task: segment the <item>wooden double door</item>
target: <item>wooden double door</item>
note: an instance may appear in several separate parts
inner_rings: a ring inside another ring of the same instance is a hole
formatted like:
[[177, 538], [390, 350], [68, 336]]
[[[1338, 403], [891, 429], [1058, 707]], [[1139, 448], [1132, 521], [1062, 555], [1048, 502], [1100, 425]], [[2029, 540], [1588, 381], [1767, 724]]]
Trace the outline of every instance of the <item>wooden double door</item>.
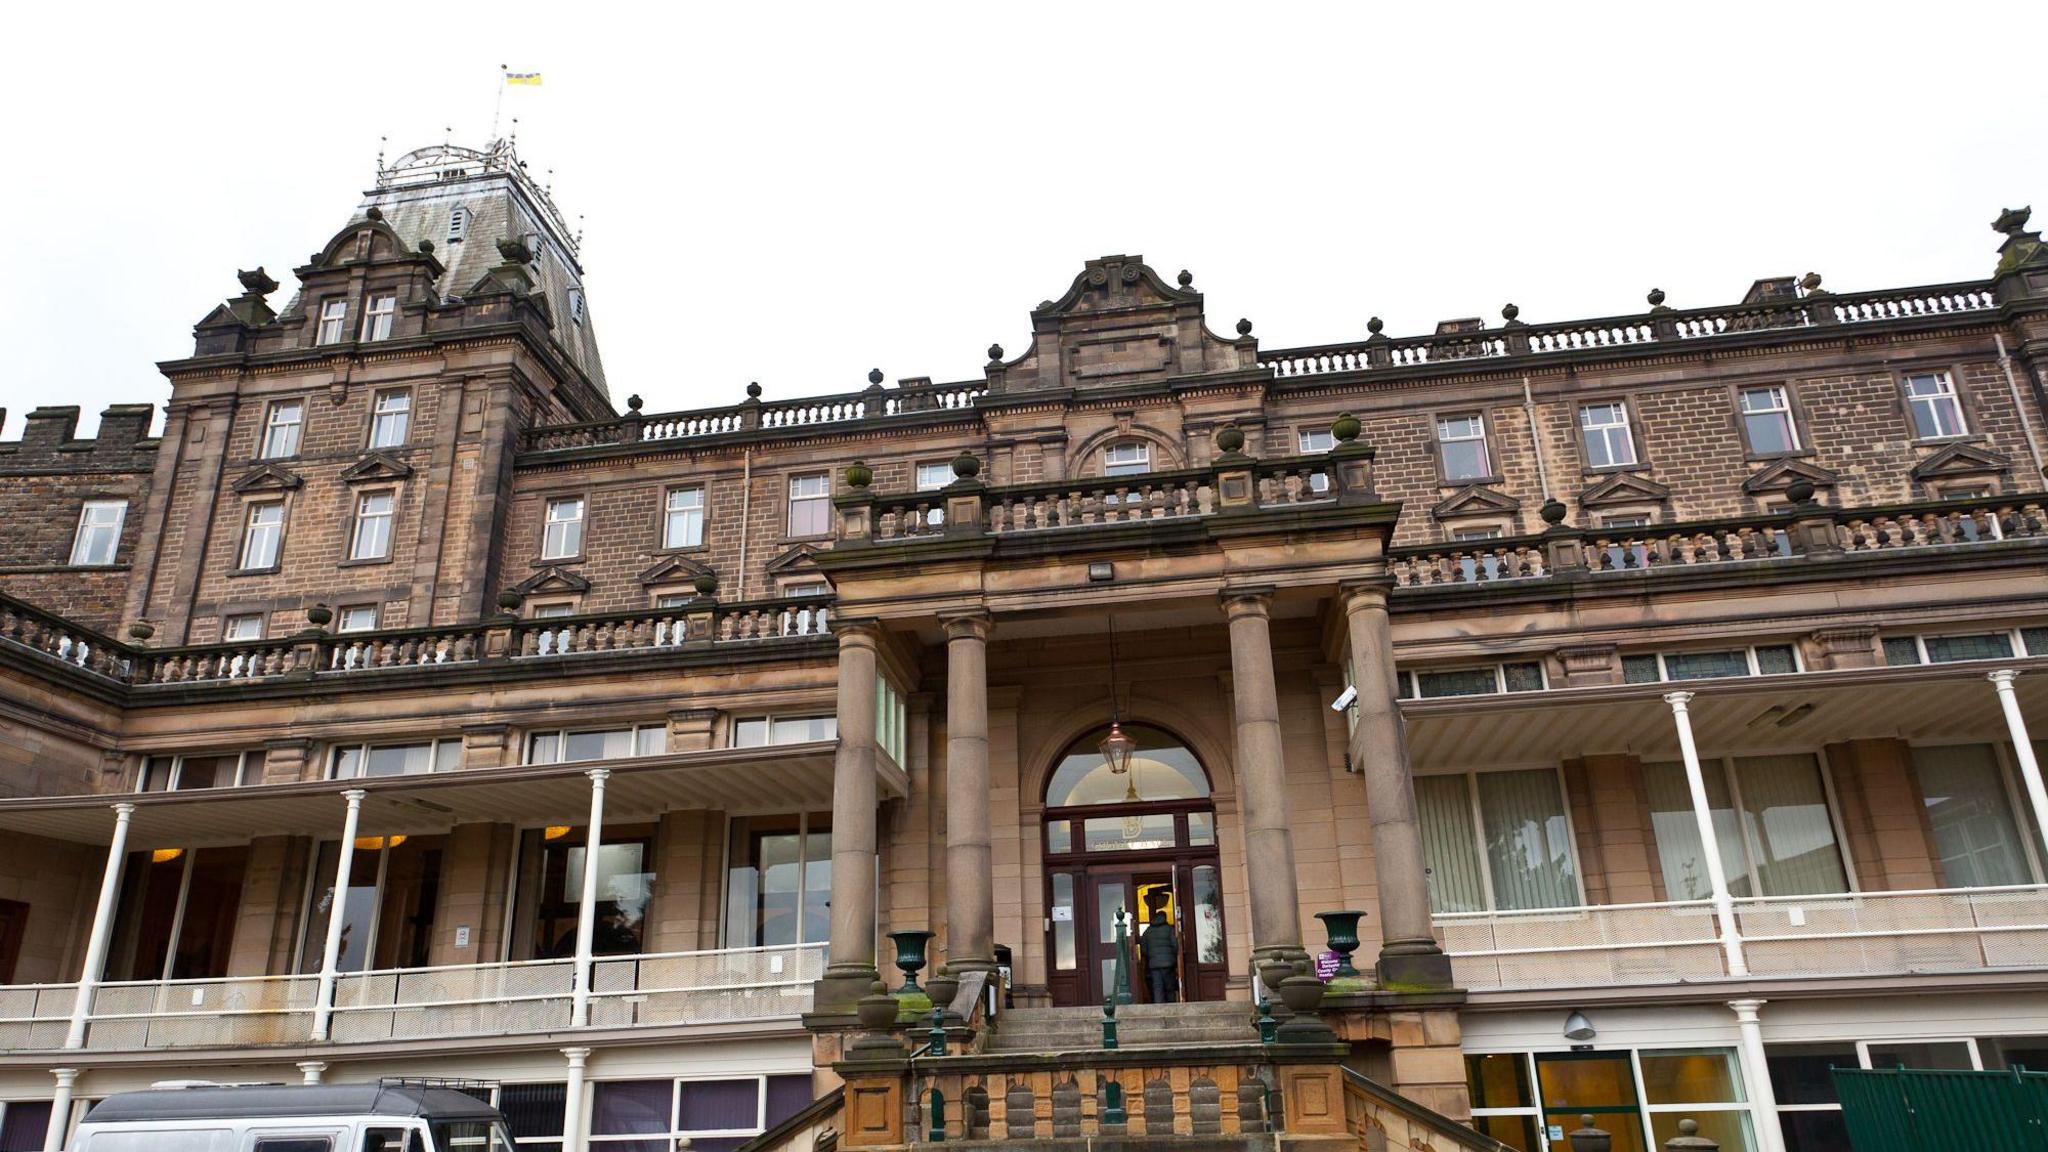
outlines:
[[1048, 988], [1055, 1006], [1099, 1005], [1115, 990], [1116, 930], [1121, 915], [1129, 942], [1130, 990], [1135, 1003], [1152, 1000], [1139, 939], [1157, 911], [1165, 911], [1179, 944], [1176, 1000], [1189, 1001], [1223, 999], [1227, 972], [1219, 858], [1213, 843], [1192, 848], [1179, 838], [1172, 847], [1141, 852], [1088, 852], [1048, 858], [1047, 924]]

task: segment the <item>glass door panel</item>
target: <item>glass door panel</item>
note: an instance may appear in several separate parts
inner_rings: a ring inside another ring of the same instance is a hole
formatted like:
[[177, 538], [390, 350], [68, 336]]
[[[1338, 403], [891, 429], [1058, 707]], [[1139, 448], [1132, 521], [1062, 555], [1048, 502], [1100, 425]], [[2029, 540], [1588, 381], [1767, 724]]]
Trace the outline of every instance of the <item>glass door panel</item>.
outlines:
[[1580, 1126], [1582, 1115], [1592, 1114], [1595, 1125], [1611, 1134], [1615, 1152], [1645, 1152], [1643, 1130], [1630, 1057], [1625, 1053], [1548, 1053], [1536, 1055], [1539, 1096], [1553, 1147], [1563, 1144], [1566, 1134]]

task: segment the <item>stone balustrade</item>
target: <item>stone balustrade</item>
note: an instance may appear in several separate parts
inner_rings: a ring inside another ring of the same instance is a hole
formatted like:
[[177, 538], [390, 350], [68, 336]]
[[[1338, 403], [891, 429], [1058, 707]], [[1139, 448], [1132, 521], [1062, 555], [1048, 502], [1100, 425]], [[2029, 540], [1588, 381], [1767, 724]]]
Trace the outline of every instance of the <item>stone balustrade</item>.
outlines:
[[1576, 352], [1701, 340], [1763, 331], [1921, 319], [1990, 312], [1997, 306], [1989, 281], [1840, 294], [1822, 292], [1765, 303], [1682, 310], [1657, 305], [1643, 314], [1549, 324], [1527, 324], [1512, 319], [1499, 328], [1394, 338], [1375, 330], [1369, 340], [1261, 352], [1258, 359], [1279, 379], [1395, 368], [1413, 368], [1454, 361]]
[[739, 404], [725, 407], [643, 415], [635, 405], [619, 419], [532, 428], [522, 434], [521, 449], [531, 453], [549, 453], [649, 442], [671, 442], [761, 431], [795, 431], [869, 421], [969, 410], [988, 389], [982, 381], [943, 384], [915, 380], [886, 390], [878, 383], [863, 391], [766, 402], [754, 396]]

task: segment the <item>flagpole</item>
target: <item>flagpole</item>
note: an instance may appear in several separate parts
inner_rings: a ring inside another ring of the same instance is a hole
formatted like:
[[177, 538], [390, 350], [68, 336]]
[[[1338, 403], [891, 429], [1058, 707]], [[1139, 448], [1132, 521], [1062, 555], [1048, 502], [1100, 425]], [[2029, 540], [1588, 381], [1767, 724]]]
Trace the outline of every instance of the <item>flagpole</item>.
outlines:
[[496, 89], [492, 126], [489, 139], [486, 143], [487, 148], [497, 140], [503, 93], [507, 83], [508, 66], [501, 64], [501, 74]]

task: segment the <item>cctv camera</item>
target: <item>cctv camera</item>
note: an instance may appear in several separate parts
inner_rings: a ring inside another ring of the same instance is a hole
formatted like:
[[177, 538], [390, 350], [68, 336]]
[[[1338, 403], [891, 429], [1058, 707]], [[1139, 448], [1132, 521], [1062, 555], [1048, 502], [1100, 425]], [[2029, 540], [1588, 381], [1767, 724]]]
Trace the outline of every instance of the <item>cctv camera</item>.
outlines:
[[1329, 705], [1333, 711], [1343, 712], [1355, 703], [1357, 698], [1357, 692], [1355, 687], [1347, 686], [1343, 692]]

